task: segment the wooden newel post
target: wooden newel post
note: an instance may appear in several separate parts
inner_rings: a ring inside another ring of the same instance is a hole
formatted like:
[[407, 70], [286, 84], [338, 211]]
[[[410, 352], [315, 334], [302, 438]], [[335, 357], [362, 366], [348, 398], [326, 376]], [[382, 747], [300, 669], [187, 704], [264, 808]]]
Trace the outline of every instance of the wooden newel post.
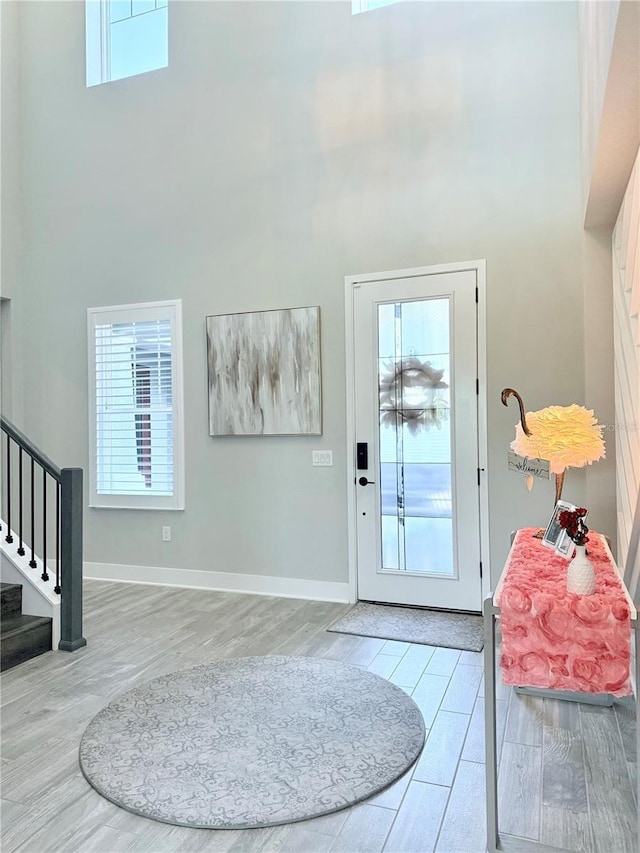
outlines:
[[64, 651], [73, 651], [86, 645], [86, 639], [82, 636], [83, 578], [83, 473], [81, 468], [62, 468], [61, 473], [61, 491], [60, 495], [61, 523], [61, 550], [60, 557], [61, 579], [61, 637], [58, 648]]

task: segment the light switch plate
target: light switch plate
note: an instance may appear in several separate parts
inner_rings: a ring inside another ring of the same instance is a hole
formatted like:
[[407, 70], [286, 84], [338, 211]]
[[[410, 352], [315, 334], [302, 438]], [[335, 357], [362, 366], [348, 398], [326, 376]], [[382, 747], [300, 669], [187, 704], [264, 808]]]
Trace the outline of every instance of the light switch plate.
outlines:
[[331, 450], [314, 450], [312, 453], [312, 462], [313, 466], [333, 466], [333, 458]]

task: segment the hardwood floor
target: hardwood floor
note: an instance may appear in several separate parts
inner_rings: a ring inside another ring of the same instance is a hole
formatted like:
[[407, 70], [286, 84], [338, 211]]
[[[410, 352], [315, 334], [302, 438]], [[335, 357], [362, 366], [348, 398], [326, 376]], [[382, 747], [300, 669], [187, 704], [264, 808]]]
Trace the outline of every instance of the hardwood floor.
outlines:
[[[485, 844], [483, 655], [331, 633], [324, 628], [348, 606], [327, 603], [87, 581], [84, 630], [89, 646], [74, 653], [51, 652], [2, 674], [2, 853], [72, 853], [163, 853], [169, 851], [240, 853], [482, 853]], [[221, 658], [267, 654], [294, 654], [324, 657], [368, 668], [410, 692], [424, 715], [428, 736], [423, 754], [410, 772], [384, 792], [361, 804], [325, 817], [286, 826], [252, 830], [200, 830], [166, 825], [128, 813], [99, 796], [81, 776], [77, 755], [80, 738], [91, 717], [115, 696], [157, 675]], [[501, 831], [570, 850], [592, 853], [637, 853], [635, 783], [636, 765], [633, 706], [627, 701], [608, 709], [518, 695], [498, 685], [498, 739], [502, 757], [500, 776]]]

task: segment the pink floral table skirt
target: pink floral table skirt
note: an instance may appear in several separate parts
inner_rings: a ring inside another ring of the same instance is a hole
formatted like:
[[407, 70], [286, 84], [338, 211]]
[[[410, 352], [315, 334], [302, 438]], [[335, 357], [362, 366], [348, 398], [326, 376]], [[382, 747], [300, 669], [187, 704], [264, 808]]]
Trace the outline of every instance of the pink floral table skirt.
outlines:
[[630, 609], [623, 586], [601, 535], [590, 531], [587, 549], [596, 574], [596, 592], [589, 596], [579, 596], [566, 591], [567, 560], [557, 555], [532, 536], [534, 528], [518, 530], [495, 602], [499, 606], [502, 637], [502, 670], [504, 684], [593, 693], [609, 693], [617, 697], [630, 695], [630, 650], [631, 646]]

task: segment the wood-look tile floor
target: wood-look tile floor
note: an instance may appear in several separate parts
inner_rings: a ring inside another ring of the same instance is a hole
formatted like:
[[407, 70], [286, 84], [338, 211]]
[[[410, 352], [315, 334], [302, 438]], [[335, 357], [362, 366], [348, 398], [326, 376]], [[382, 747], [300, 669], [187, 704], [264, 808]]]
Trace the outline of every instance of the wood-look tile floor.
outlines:
[[[87, 581], [84, 630], [89, 646], [75, 653], [51, 652], [2, 674], [2, 853], [72, 853], [162, 853], [166, 851], [257, 853], [481, 853], [485, 848], [484, 711], [482, 654], [329, 633], [324, 628], [348, 607], [328, 603]], [[408, 691], [421, 709], [429, 732], [423, 754], [408, 774], [384, 792], [359, 805], [325, 817], [286, 826], [252, 830], [199, 830], [167, 825], [131, 814], [102, 798], [85, 781], [78, 767], [78, 743], [89, 720], [115, 696], [159, 674], [222, 658], [266, 654], [294, 654], [324, 657], [366, 667]], [[501, 832], [571, 850], [592, 853], [637, 853], [635, 785], [636, 771], [634, 707], [627, 701], [608, 709], [522, 696], [498, 686], [498, 730], [501, 761], [499, 797]]]

